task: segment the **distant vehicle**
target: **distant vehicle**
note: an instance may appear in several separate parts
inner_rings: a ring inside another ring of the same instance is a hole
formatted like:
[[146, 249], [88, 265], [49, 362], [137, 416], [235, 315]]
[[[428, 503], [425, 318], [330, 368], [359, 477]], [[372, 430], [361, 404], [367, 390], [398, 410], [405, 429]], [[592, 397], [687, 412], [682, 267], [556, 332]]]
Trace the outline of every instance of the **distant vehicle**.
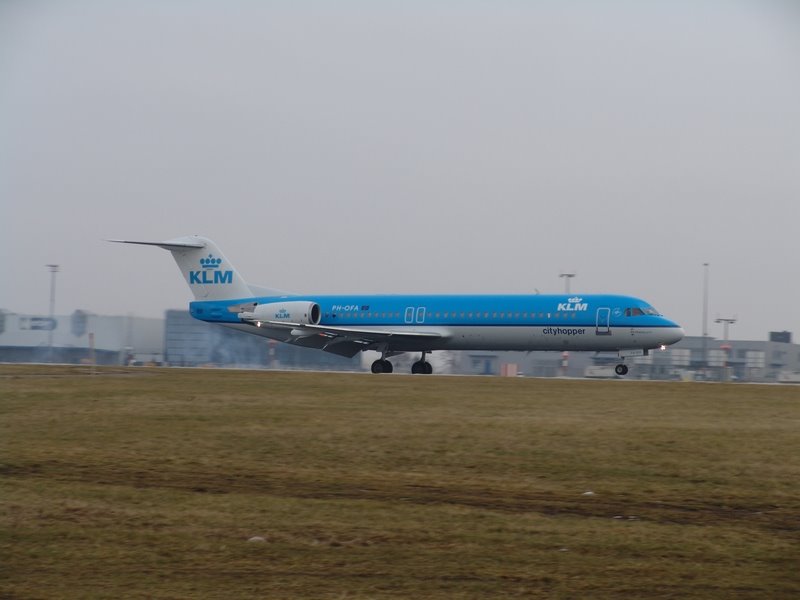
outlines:
[[195, 297], [189, 306], [193, 318], [296, 345], [319, 349], [350, 358], [365, 350], [379, 351], [381, 358], [372, 363], [372, 373], [392, 373], [390, 357], [409, 352], [420, 352], [422, 357], [411, 366], [413, 374], [430, 374], [433, 370], [425, 355], [437, 350], [537, 351], [616, 351], [622, 362], [615, 367], [615, 374], [624, 375], [629, 371], [624, 358], [648, 354], [649, 350], [678, 342], [685, 334], [680, 326], [657, 312], [649, 303], [634, 297], [617, 295], [340, 295], [290, 294], [247, 284], [211, 240], [196, 235], [162, 242], [109, 240], [114, 242], [157, 246], [171, 252]]
[[778, 383], [785, 383], [800, 384], [800, 372], [781, 371], [778, 375], [777, 380]]
[[618, 375], [615, 368], [610, 366], [589, 366], [585, 368], [583, 376], [586, 378], [607, 379], [612, 379], [618, 377]]

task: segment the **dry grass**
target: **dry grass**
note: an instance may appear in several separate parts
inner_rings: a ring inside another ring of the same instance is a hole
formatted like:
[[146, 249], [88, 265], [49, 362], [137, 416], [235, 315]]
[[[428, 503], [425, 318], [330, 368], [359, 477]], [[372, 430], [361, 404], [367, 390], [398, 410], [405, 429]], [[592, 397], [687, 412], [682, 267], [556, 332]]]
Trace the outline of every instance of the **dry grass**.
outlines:
[[791, 598], [800, 596], [800, 395], [797, 387], [544, 380], [169, 370], [1, 366], [0, 371], [0, 459], [3, 476], [0, 598], [506, 598]]

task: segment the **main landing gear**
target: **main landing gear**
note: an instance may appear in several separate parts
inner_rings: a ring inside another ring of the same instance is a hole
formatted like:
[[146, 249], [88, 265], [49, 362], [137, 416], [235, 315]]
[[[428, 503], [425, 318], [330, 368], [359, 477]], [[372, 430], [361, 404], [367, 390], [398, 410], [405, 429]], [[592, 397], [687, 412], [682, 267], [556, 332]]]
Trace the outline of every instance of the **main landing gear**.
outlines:
[[412, 364], [412, 374], [432, 374], [433, 370], [432, 366], [429, 362], [425, 361], [425, 356], [428, 352], [422, 352], [422, 356], [420, 360]]
[[[382, 358], [373, 362], [371, 366], [371, 372], [375, 374], [386, 373], [393, 373], [393, 364], [382, 355]], [[413, 363], [411, 370], [412, 374], [432, 374], [433, 370], [432, 365], [424, 359], [427, 352], [422, 352], [422, 356], [420, 360]]]
[[393, 373], [393, 366], [391, 362], [385, 359], [378, 359], [372, 363], [371, 368], [372, 373], [376, 374], [385, 373]]
[[623, 363], [616, 365], [615, 369], [615, 373], [619, 376], [622, 376], [627, 375], [629, 368]]

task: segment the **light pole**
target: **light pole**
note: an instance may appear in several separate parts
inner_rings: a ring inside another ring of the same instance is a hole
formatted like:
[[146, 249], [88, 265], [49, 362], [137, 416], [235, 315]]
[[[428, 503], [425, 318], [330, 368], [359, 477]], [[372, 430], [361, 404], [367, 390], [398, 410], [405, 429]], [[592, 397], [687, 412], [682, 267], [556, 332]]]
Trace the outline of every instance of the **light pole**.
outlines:
[[565, 294], [570, 294], [570, 280], [576, 276], [576, 273], [563, 272], [559, 274], [559, 277], [565, 279]]
[[718, 317], [715, 321], [715, 323], [723, 323], [723, 328], [724, 332], [723, 339], [723, 343], [727, 345], [729, 340], [728, 341], [728, 337], [729, 325], [735, 324], [737, 321], [737, 317], [725, 318]]
[[703, 263], [704, 271], [703, 304], [702, 337], [702, 359], [701, 363], [704, 377], [707, 369], [708, 353], [707, 345], [708, 335], [707, 323], [708, 315], [708, 292], [709, 270], [709, 263]]
[[48, 337], [49, 357], [49, 362], [53, 363], [53, 332], [55, 328], [55, 295], [56, 289], [55, 285], [56, 281], [56, 275], [59, 271], [59, 265], [55, 264], [44, 265], [49, 269], [51, 276], [50, 292], [49, 315], [50, 320]]

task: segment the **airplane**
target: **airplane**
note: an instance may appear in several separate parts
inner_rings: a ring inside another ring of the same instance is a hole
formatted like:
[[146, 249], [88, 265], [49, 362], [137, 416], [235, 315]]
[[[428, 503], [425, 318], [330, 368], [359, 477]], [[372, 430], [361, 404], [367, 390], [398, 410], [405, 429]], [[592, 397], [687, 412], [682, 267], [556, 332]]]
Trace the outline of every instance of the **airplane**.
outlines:
[[403, 353], [421, 353], [421, 358], [412, 364], [412, 374], [431, 374], [433, 369], [426, 356], [436, 350], [531, 351], [582, 351], [615, 352], [620, 359], [614, 370], [620, 376], [628, 374], [625, 358], [647, 355], [650, 350], [676, 343], [684, 337], [684, 329], [639, 298], [621, 295], [374, 295], [356, 294], [336, 295], [294, 294], [248, 284], [211, 240], [198, 236], [188, 236], [161, 242], [122, 240], [107, 241], [160, 247], [171, 252], [196, 299], [189, 304], [190, 314], [197, 319], [299, 346], [314, 348], [351, 358], [363, 351], [377, 351], [381, 356], [370, 365], [372, 373], [393, 373], [393, 364], [387, 359]]

